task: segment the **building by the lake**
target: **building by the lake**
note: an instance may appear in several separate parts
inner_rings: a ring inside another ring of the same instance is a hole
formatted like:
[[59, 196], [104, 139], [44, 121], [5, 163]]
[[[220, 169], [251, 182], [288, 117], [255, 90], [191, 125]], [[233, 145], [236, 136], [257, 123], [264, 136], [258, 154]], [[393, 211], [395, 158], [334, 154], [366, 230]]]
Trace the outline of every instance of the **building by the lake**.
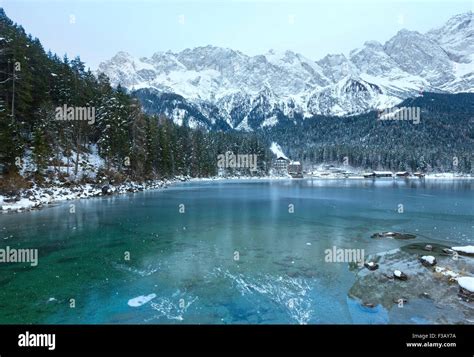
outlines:
[[274, 159], [273, 168], [276, 174], [286, 175], [288, 172], [288, 165], [290, 161], [289, 159], [282, 157], [278, 157], [275, 161]]

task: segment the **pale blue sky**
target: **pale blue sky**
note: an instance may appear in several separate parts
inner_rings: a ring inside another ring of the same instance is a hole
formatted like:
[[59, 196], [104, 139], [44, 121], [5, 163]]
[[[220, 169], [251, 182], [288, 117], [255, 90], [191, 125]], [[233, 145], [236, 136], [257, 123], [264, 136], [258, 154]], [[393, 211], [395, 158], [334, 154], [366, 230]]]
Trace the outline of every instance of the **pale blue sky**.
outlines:
[[233, 48], [251, 55], [265, 53], [270, 49], [296, 51], [316, 61], [328, 53], [347, 53], [352, 49], [360, 46], [367, 40], [377, 40], [383, 43], [403, 28], [423, 32], [441, 25], [453, 15], [474, 9], [474, 0], [420, 0], [416, 1], [398, 0], [358, 0], [299, 0], [295, 1], [263, 0], [232, 1], [202, 0], [189, 1], [154, 0], [0, 0], [0, 4], [12, 20], [22, 25], [27, 32], [40, 39], [46, 50], [50, 49], [60, 55], [67, 53], [69, 57], [79, 55], [94, 70], [101, 61], [108, 59], [122, 49], [138, 57], [149, 56], [158, 51], [177, 51], [198, 46], [212, 45]]

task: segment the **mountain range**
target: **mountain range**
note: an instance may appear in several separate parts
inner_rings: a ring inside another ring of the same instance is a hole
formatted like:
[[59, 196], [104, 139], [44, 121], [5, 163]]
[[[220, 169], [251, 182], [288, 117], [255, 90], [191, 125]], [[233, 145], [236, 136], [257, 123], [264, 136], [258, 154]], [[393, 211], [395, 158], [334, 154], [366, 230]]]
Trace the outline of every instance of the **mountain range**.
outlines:
[[157, 52], [149, 58], [137, 58], [125, 52], [119, 52], [113, 58], [100, 64], [97, 70], [108, 76], [113, 85], [120, 85], [132, 92], [141, 100], [144, 110], [149, 113], [164, 115], [181, 125], [211, 129], [251, 131], [272, 127], [283, 122], [296, 123], [317, 116], [349, 116], [392, 107], [406, 99], [415, 97], [424, 91], [442, 93], [474, 92], [474, 39], [473, 12], [467, 12], [453, 17], [440, 27], [423, 34], [416, 31], [401, 30], [384, 44], [374, 41], [365, 42], [362, 48], [352, 50], [348, 56], [341, 54], [328, 54], [317, 62], [292, 51], [278, 52], [271, 50], [264, 55], [250, 56], [232, 49], [209, 46], [186, 49], [180, 52]]

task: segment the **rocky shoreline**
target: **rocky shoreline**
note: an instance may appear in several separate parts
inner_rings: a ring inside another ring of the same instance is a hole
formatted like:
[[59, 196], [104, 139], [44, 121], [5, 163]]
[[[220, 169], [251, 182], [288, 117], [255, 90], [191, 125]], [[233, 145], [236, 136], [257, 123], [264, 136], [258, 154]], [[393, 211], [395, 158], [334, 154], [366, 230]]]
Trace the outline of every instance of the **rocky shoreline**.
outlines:
[[20, 213], [40, 209], [51, 204], [65, 201], [129, 193], [134, 193], [147, 190], [160, 189], [166, 188], [175, 182], [186, 181], [190, 179], [187, 177], [177, 177], [173, 179], [156, 180], [139, 183], [131, 181], [114, 185], [109, 183], [103, 184], [89, 184], [61, 185], [46, 187], [33, 186], [32, 188], [23, 190], [14, 195], [8, 196], [0, 196], [0, 211], [3, 213]]
[[420, 300], [429, 301], [434, 308], [430, 323], [451, 323], [462, 324], [474, 322], [474, 246], [452, 247], [430, 242], [431, 243], [416, 243], [408, 244], [396, 249], [367, 256], [364, 267], [360, 267], [356, 273], [356, 281], [349, 291], [348, 296], [356, 300], [365, 308], [383, 307], [390, 314], [401, 314], [396, 309], [417, 306]]

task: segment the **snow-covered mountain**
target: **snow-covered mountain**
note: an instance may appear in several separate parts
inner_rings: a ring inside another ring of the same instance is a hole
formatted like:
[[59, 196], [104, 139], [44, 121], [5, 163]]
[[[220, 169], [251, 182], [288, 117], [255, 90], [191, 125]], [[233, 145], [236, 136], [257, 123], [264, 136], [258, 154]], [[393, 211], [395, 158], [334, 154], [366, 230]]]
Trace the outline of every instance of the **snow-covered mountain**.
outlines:
[[150, 58], [136, 58], [125, 52], [119, 52], [111, 59], [99, 65], [98, 71], [107, 74], [114, 85], [120, 84], [131, 91], [136, 91], [146, 110], [171, 117], [176, 123], [194, 126], [229, 128], [240, 130], [253, 130], [275, 125], [283, 120], [296, 121], [318, 115], [350, 115], [392, 106], [423, 91], [455, 93], [460, 92], [474, 92], [474, 35], [473, 12], [453, 16], [445, 25], [424, 34], [414, 31], [402, 30], [384, 44], [373, 41], [366, 42], [363, 47], [352, 51], [348, 57], [341, 54], [330, 54], [316, 62], [290, 50], [280, 53], [271, 50], [264, 55], [248, 56], [235, 50], [210, 46], [189, 49], [176, 53], [170, 52], [156, 53]]

